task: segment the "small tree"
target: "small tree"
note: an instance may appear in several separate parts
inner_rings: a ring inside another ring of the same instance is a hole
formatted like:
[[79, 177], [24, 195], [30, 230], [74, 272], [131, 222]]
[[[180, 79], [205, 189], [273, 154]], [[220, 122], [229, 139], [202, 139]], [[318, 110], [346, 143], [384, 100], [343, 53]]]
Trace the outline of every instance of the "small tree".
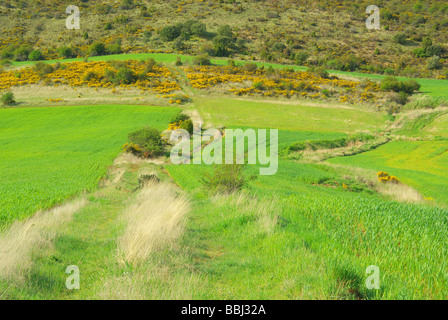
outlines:
[[121, 84], [130, 84], [136, 81], [137, 80], [137, 76], [134, 72], [134, 71], [130, 69], [125, 67], [126, 68], [120, 68], [117, 73], [114, 80]]
[[238, 164], [224, 164], [220, 165], [216, 165], [212, 174], [205, 173], [203, 178], [200, 180], [203, 185], [212, 192], [219, 193], [232, 193], [241, 190], [246, 184], [249, 179], [246, 176], [243, 171], [244, 169], [244, 165]]
[[236, 39], [233, 34], [231, 27], [229, 25], [225, 25], [218, 28], [218, 30], [217, 35], [214, 40], [214, 54], [217, 56], [227, 56], [229, 55], [231, 50], [234, 49], [235, 45]]
[[33, 49], [31, 46], [27, 45], [22, 45], [14, 51], [14, 59], [17, 61], [24, 61], [28, 60], [28, 58]]
[[64, 47], [59, 48], [58, 52], [61, 57], [66, 58], [71, 58], [75, 57], [75, 54], [73, 49], [69, 47], [64, 46]]
[[106, 47], [103, 43], [99, 42], [96, 42], [89, 47], [88, 52], [90, 56], [99, 56], [106, 55], [107, 52]]
[[211, 62], [208, 55], [206, 54], [202, 54], [197, 56], [193, 59], [193, 63], [196, 65], [210, 65], [211, 63]]
[[158, 129], [150, 127], [146, 127], [130, 134], [129, 135], [129, 145], [133, 146], [137, 146], [136, 150], [141, 150], [139, 155], [145, 157], [150, 158], [162, 155], [164, 151], [163, 145], [164, 146], [163, 142], [161, 138], [161, 133]]
[[29, 55], [28, 58], [31, 61], [35, 61], [44, 60], [44, 57], [41, 51], [37, 50], [32, 51]]
[[179, 26], [173, 26], [175, 25], [171, 26], [167, 26], [162, 29], [159, 33], [163, 41], [172, 41], [179, 37], [181, 34], [181, 30]]
[[7, 92], [2, 95], [0, 100], [1, 100], [4, 106], [8, 106], [13, 105], [16, 103], [15, 98], [13, 93], [9, 91], [10, 92]]

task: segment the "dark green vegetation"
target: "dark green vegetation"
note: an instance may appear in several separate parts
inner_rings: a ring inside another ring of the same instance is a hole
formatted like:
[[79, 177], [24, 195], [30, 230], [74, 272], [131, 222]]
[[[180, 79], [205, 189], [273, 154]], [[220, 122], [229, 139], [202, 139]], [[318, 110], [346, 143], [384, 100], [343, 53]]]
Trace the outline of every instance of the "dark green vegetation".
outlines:
[[147, 158], [151, 158], [155, 157], [160, 156], [164, 153], [164, 143], [161, 137], [161, 131], [155, 128], [150, 127], [146, 127], [129, 134], [128, 139], [128, 143], [123, 147], [124, 151], [130, 152], [135, 155], [142, 156]]

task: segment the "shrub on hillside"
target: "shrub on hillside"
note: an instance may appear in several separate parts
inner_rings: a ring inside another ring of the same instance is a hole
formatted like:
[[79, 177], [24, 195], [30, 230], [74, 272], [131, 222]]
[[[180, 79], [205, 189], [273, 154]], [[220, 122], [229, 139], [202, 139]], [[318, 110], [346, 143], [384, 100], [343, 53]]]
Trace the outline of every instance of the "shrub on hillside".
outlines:
[[396, 78], [391, 76], [386, 76], [388, 77], [383, 78], [381, 82], [381, 86], [380, 87], [382, 91], [391, 92], [389, 91], [398, 92], [404, 92], [408, 94], [412, 94], [420, 89], [421, 86], [417, 81], [413, 80], [400, 81]]
[[181, 29], [179, 26], [175, 25], [170, 25], [172, 26], [167, 26], [162, 29], [159, 33], [162, 40], [167, 41], [172, 41], [179, 37], [181, 34]]
[[190, 97], [188, 95], [180, 94], [176, 94], [173, 98], [173, 100], [177, 103], [187, 103], [192, 101]]
[[45, 60], [44, 59], [44, 57], [41, 51], [37, 50], [35, 50], [31, 52], [28, 57], [28, 60], [33, 61]]
[[406, 43], [406, 35], [402, 33], [397, 33], [399, 34], [395, 34], [393, 38], [393, 41], [398, 44], [405, 45]]
[[65, 58], [72, 58], [76, 57], [75, 51], [72, 48], [64, 46], [60, 48], [59, 47], [58, 53], [60, 57]]
[[190, 119], [183, 121], [181, 125], [180, 124], [180, 129], [183, 129], [187, 131], [191, 134], [193, 134], [194, 127], [193, 123], [191, 119]]
[[117, 43], [112, 44], [107, 47], [106, 52], [110, 54], [120, 54], [122, 53], [122, 49], [120, 43], [119, 43], [115, 42]]
[[106, 47], [104, 44], [105, 43], [97, 42], [95, 43], [94, 43], [89, 47], [88, 52], [89, 56], [99, 56], [106, 55], [107, 52]]
[[305, 64], [306, 60], [308, 59], [309, 55], [307, 52], [303, 51], [300, 51], [295, 54], [294, 59], [296, 63], [296, 64], [301, 65]]
[[35, 72], [41, 76], [51, 73], [54, 71], [53, 67], [49, 64], [42, 62], [37, 62], [34, 66], [34, 68]]
[[235, 49], [235, 45], [237, 40], [235, 36], [233, 34], [231, 27], [228, 25], [223, 25], [218, 28], [217, 35], [214, 39], [214, 54], [217, 56], [229, 56], [230, 52], [234, 49]]
[[0, 98], [1, 101], [4, 106], [10, 106], [15, 104], [16, 103], [14, 95], [12, 92], [5, 92]]
[[172, 123], [188, 120], [191, 118], [187, 115], [182, 113], [180, 113], [176, 115], [171, 118], [170, 123]]
[[308, 69], [307, 68], [307, 72], [315, 75], [322, 78], [327, 79], [329, 78], [329, 74], [325, 69], [324, 67], [312, 67]]
[[129, 84], [133, 83], [137, 80], [137, 76], [134, 71], [126, 67], [122, 68], [120, 68], [114, 78], [115, 81], [120, 84]]
[[15, 51], [17, 47], [13, 45], [9, 45], [0, 52], [0, 58], [3, 59], [13, 59], [14, 57], [14, 51]]
[[211, 62], [209, 57], [208, 54], [203, 54], [196, 56], [193, 60], [193, 64], [202, 66], [205, 65], [211, 65]]
[[122, 4], [118, 7], [121, 9], [125, 10], [129, 10], [135, 7], [134, 1], [132, 0], [122, 0]]
[[256, 63], [249, 62], [244, 64], [243, 69], [248, 72], [254, 72], [256, 71], [258, 67]]
[[289, 152], [303, 151], [308, 149], [314, 151], [321, 149], [333, 149], [345, 147], [352, 143], [363, 142], [367, 142], [374, 139], [374, 136], [362, 133], [358, 133], [347, 137], [329, 140], [321, 139], [323, 140], [315, 140], [301, 141], [293, 144], [288, 147], [287, 150]]
[[377, 175], [379, 182], [384, 183], [390, 183], [397, 184], [400, 182], [398, 178], [392, 175], [392, 176], [387, 173], [388, 172], [381, 171], [377, 173]]
[[347, 71], [354, 71], [358, 69], [362, 63], [361, 62], [357, 57], [349, 55], [350, 56], [345, 56], [338, 58], [330, 60], [327, 62], [327, 66], [329, 69]]
[[24, 61], [28, 60], [28, 58], [33, 49], [31, 46], [27, 45], [22, 45], [14, 51], [14, 60], [17, 61]]
[[386, 97], [386, 101], [389, 103], [391, 102], [396, 103], [401, 105], [405, 105], [408, 101], [408, 97], [409, 98], [408, 94], [402, 91], [400, 92], [392, 92], [388, 93]]
[[440, 57], [438, 56], [434, 56], [428, 60], [427, 69], [430, 70], [438, 70], [442, 68], [442, 63], [440, 61]]
[[147, 158], [151, 158], [159, 156], [164, 153], [164, 145], [161, 137], [161, 133], [158, 129], [150, 127], [146, 127], [129, 134], [128, 139], [130, 141], [123, 146], [123, 150], [126, 152], [130, 152], [138, 156]]
[[0, 67], [6, 67], [11, 66], [11, 61], [8, 59], [1, 59], [0, 62]]
[[111, 83], [113, 82], [116, 74], [114, 70], [107, 68], [104, 73], [104, 80]]
[[210, 191], [214, 193], [231, 193], [236, 192], [242, 189], [247, 183], [250, 179], [244, 173], [244, 165], [238, 164], [222, 164], [220, 165], [216, 165], [212, 174], [205, 173], [203, 178], [200, 180], [204, 187]]
[[92, 71], [89, 71], [84, 75], [83, 80], [88, 82], [89, 81], [95, 80], [97, 78], [97, 74], [96, 73]]

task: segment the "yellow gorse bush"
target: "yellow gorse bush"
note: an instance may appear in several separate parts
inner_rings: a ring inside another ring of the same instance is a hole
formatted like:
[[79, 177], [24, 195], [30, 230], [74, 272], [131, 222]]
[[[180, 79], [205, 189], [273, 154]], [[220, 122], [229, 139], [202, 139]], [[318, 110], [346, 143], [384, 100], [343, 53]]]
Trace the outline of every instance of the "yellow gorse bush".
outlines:
[[388, 172], [381, 171], [377, 173], [378, 179], [380, 182], [384, 183], [388, 183], [388, 182], [396, 184], [399, 183], [399, 179], [396, 177], [392, 175], [392, 176], [387, 173]]
[[[181, 89], [174, 76], [167, 67], [155, 65], [150, 72], [149, 71], [143, 79], [137, 79], [134, 83], [128, 84], [120, 84], [109, 81], [104, 77], [106, 69], [110, 69], [117, 72], [108, 62], [96, 61], [98, 62], [74, 62], [62, 64], [52, 72], [43, 75], [38, 73], [33, 67], [29, 67], [19, 70], [15, 70], [0, 72], [0, 90], [6, 90], [14, 86], [19, 86], [42, 83], [46, 85], [58, 86], [59, 85], [68, 85], [72, 87], [77, 87], [84, 86], [98, 88], [113, 88], [117, 87], [126, 88], [138, 88], [144, 91], [150, 91], [162, 94], [168, 94]], [[145, 64], [139, 61], [131, 60], [127, 62], [127, 67], [137, 74], [142, 73], [145, 68]]]
[[242, 68], [230, 66], [198, 66], [194, 67], [182, 67], [185, 72], [193, 87], [197, 89], [208, 89], [220, 84], [226, 83], [243, 85], [243, 88], [233, 88], [228, 91], [237, 95], [252, 95], [256, 94], [266, 96], [282, 96], [290, 98], [294, 96], [310, 98], [312, 99], [324, 97], [321, 91], [326, 88], [332, 88], [341, 102], [346, 102], [350, 103], [371, 101], [372, 103], [376, 98], [375, 93], [379, 91], [378, 85], [373, 82], [364, 83], [361, 87], [361, 82], [349, 80], [333, 78], [329, 79], [320, 77], [312, 73], [306, 72], [292, 72], [278, 69], [274, 75], [268, 74], [266, 70], [247, 71]]

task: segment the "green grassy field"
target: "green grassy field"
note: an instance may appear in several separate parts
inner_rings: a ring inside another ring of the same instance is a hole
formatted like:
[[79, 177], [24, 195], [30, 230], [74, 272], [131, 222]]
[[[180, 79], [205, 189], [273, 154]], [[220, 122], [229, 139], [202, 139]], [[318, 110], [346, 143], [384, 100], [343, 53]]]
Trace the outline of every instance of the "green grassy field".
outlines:
[[216, 126], [231, 126], [265, 128], [274, 128], [282, 130], [350, 133], [361, 131], [368, 131], [373, 132], [378, 131], [385, 127], [386, 117], [379, 112], [371, 111], [360, 108], [353, 107], [345, 108], [333, 108], [329, 105], [302, 105], [298, 103], [285, 104], [272, 102], [251, 101], [234, 99], [198, 98], [195, 105], [207, 121], [208, 120]]
[[166, 128], [169, 118], [180, 110], [174, 107], [118, 106], [92, 106], [4, 109], [0, 109], [0, 167], [1, 173], [0, 196], [2, 203], [0, 210], [0, 228], [17, 219], [21, 219], [42, 208], [48, 208], [84, 190], [94, 189], [107, 171], [108, 167], [121, 150], [121, 145], [126, 141], [128, 133], [147, 125], [151, 125], [161, 129]]
[[448, 138], [448, 114], [445, 114], [435, 119], [424, 128], [424, 131], [432, 135], [436, 136], [440, 136], [446, 138]]
[[[281, 160], [277, 175], [259, 177], [248, 186], [247, 192], [256, 195], [259, 203], [269, 202], [268, 210], [270, 214], [277, 215], [277, 221], [269, 232], [260, 230], [259, 214], [256, 209], [246, 209], [243, 201], [238, 207], [231, 201], [210, 199], [207, 189], [198, 181], [204, 172], [211, 171], [210, 167], [197, 165], [169, 166], [170, 175], [184, 188], [195, 195], [200, 206], [194, 211], [185, 243], [192, 243], [201, 257], [197, 263], [213, 283], [218, 283], [222, 290], [209, 292], [208, 298], [291, 298], [368, 299], [376, 298], [391, 299], [446, 298], [448, 293], [446, 289], [447, 279], [445, 275], [446, 259], [447, 210], [417, 205], [401, 204], [373, 195], [348, 192], [343, 189], [311, 185], [321, 180], [336, 178], [338, 173], [327, 167]], [[366, 268], [370, 265], [378, 265], [381, 271], [381, 289], [372, 291], [365, 288]], [[256, 167], [247, 167], [247, 174], [256, 173]]]
[[[216, 168], [205, 165], [179, 165], [127, 164], [122, 179], [104, 188], [96, 189], [130, 131], [149, 124], [163, 129], [180, 108], [136, 106], [96, 106], [0, 109], [0, 168], [2, 172], [0, 195], [5, 204], [0, 210], [0, 227], [87, 190], [88, 205], [75, 215], [73, 220], [57, 229], [53, 246], [32, 254], [33, 266], [21, 284], [0, 279], [0, 298], [18, 299], [88, 299], [109, 297], [155, 299], [163, 298], [194, 299], [448, 299], [448, 219], [446, 186], [448, 182], [448, 141], [393, 141], [370, 151], [351, 156], [330, 159], [328, 163], [310, 163], [285, 159], [282, 150], [297, 141], [340, 138], [358, 132], [380, 133], [387, 127], [389, 118], [381, 112], [354, 106], [238, 100], [226, 97], [207, 97], [192, 95], [193, 104], [207, 124], [232, 128], [279, 128], [279, 171], [273, 176], [259, 176], [259, 165], [247, 166], [244, 173], [258, 176], [247, 183], [244, 191], [231, 195], [213, 195], [200, 179]], [[120, 264], [117, 259], [117, 244], [126, 224], [121, 213], [132, 205], [137, 191], [139, 173], [155, 172], [162, 180], [174, 182], [187, 194], [192, 207], [181, 239], [172, 246], [157, 250], [140, 267]], [[401, 203], [382, 195], [364, 181], [373, 177], [352, 172], [357, 167], [378, 171], [387, 171], [433, 200], [416, 204]], [[426, 134], [446, 136], [446, 116], [424, 118], [401, 129], [400, 134], [412, 136]], [[81, 290], [67, 291], [64, 286], [66, 266], [76, 263], [83, 271]], [[365, 287], [366, 269], [370, 264], [380, 267], [381, 288], [371, 291]], [[172, 63], [177, 55], [161, 55], [163, 61]], [[441, 92], [432, 80], [427, 80], [435, 95]], [[132, 59], [141, 59], [144, 55], [134, 55]], [[108, 59], [126, 59], [124, 55]]]
[[414, 142], [402, 141], [394, 141], [380, 147], [375, 150], [353, 156], [330, 159], [330, 163], [376, 170], [377, 171], [386, 171], [396, 176], [405, 183], [414, 187], [422, 193], [425, 197], [433, 199], [441, 203], [448, 204], [448, 194], [446, 191], [446, 186], [448, 182], [448, 142], [444, 141], [418, 141]]

